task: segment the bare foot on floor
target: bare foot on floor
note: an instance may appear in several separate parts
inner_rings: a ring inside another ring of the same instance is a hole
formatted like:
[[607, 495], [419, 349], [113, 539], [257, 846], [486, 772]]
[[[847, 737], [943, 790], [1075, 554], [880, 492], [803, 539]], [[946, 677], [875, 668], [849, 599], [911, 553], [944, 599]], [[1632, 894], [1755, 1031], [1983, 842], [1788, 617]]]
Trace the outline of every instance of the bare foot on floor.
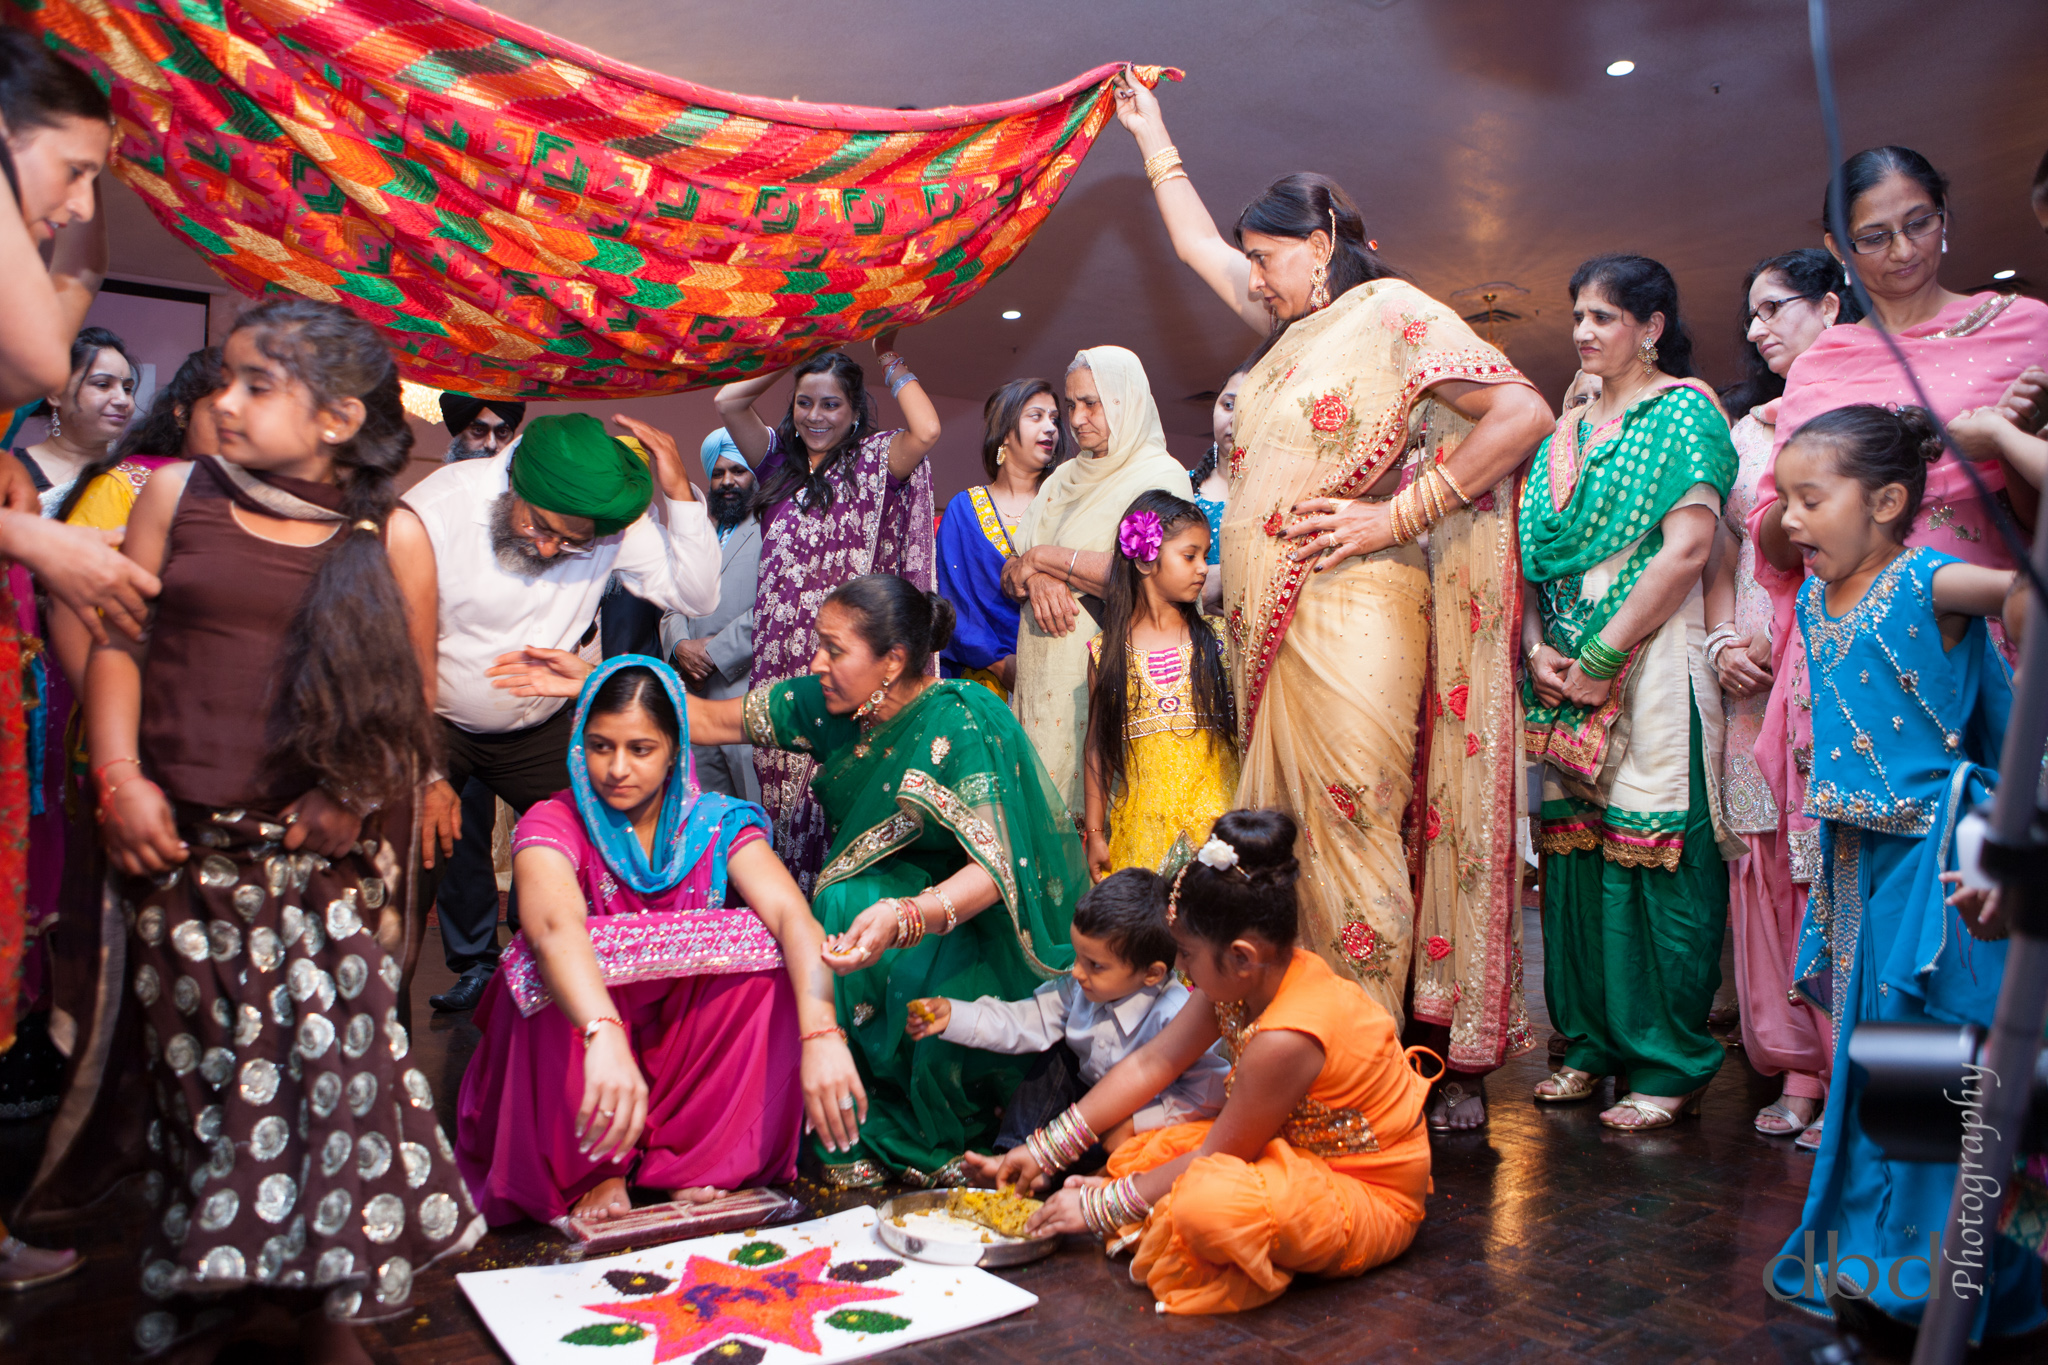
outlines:
[[576, 1201], [571, 1211], [572, 1216], [601, 1220], [624, 1215], [631, 1212], [631, 1203], [625, 1180], [621, 1177], [611, 1177], [602, 1181]]
[[672, 1201], [699, 1204], [709, 1203], [726, 1196], [729, 1192], [713, 1187], [705, 1186], [677, 1189], [669, 1191]]

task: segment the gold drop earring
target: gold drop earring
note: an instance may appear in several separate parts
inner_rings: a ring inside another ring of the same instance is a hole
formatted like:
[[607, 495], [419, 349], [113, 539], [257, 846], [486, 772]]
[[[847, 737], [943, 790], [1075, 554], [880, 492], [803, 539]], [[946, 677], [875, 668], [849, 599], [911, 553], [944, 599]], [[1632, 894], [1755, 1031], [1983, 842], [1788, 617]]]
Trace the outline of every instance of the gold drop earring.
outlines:
[[1310, 311], [1318, 311], [1328, 306], [1330, 299], [1328, 287], [1328, 266], [1337, 244], [1334, 209], [1330, 210], [1331, 232], [1329, 249], [1311, 270]]
[[1652, 340], [1646, 336], [1641, 342], [1639, 346], [1638, 356], [1647, 374], [1655, 374], [1659, 355], [1658, 351]]

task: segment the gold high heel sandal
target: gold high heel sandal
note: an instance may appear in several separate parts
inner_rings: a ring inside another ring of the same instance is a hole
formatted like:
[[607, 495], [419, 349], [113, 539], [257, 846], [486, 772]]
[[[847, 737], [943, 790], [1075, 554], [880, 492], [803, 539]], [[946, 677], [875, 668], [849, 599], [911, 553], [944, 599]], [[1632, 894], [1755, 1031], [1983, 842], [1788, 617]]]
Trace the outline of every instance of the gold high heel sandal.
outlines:
[[1634, 1095], [1624, 1096], [1614, 1107], [1627, 1109], [1644, 1121], [1636, 1123], [1619, 1123], [1602, 1116], [1603, 1125], [1616, 1131], [1634, 1133], [1653, 1131], [1674, 1125], [1681, 1116], [1697, 1116], [1704, 1091], [1702, 1087], [1679, 1099], [1676, 1113], [1653, 1102]]
[[1568, 1067], [1561, 1067], [1547, 1079], [1557, 1085], [1556, 1092], [1546, 1093], [1539, 1089], [1531, 1091], [1536, 1102], [1552, 1104], [1582, 1101], [1592, 1096], [1597, 1088], [1600, 1078]]

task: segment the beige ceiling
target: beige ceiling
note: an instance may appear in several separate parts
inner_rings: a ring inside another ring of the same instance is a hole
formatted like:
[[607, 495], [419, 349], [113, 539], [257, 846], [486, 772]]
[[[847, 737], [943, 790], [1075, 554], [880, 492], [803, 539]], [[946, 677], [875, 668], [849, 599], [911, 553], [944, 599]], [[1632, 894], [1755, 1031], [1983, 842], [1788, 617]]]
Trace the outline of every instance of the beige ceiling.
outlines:
[[[1296, 0], [1292, 3], [895, 0], [687, 3], [671, 0], [499, 0], [498, 11], [618, 58], [724, 90], [883, 107], [979, 103], [1044, 89], [1103, 62], [1127, 59], [1183, 66], [1187, 82], [1163, 88], [1164, 111], [1196, 185], [1225, 224], [1268, 181], [1297, 169], [1323, 170], [1352, 190], [1387, 258], [1437, 297], [1498, 280], [1529, 291], [1502, 303], [1527, 317], [1498, 334], [1511, 355], [1554, 398], [1573, 370], [1564, 284], [1576, 262], [1600, 250], [1635, 250], [1660, 258], [1676, 272], [1709, 379], [1733, 379], [1741, 275], [1761, 256], [1816, 242], [1826, 164], [1806, 40], [1806, 7], [1797, 0], [1586, 0]], [[1111, 125], [1036, 238], [1010, 269], [964, 307], [905, 336], [902, 348], [959, 427], [994, 385], [1019, 374], [1058, 375], [1076, 347], [1118, 342], [1144, 357], [1177, 449], [1185, 457], [1206, 439], [1207, 403], [1184, 400], [1213, 386], [1255, 341], [1172, 256], [1128, 135]], [[2048, 285], [2048, 245], [2028, 210], [2027, 188], [2048, 139], [2048, 8], [2039, 0], [1836, 0], [1835, 57], [1848, 148], [1897, 141], [1919, 148], [1954, 180], [1947, 284], [1978, 288], [2004, 267]], [[125, 196], [112, 205], [117, 269], [162, 279], [208, 279], [208, 271]], [[1637, 63], [1626, 78], [1603, 74], [1617, 57]]]

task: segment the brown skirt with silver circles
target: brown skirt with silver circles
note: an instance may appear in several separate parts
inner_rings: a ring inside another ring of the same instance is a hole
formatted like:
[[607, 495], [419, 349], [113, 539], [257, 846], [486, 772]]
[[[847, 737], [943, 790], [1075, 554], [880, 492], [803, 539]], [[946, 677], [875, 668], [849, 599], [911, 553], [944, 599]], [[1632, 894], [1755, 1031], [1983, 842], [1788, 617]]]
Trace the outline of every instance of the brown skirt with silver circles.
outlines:
[[153, 1355], [218, 1322], [235, 1294], [267, 1290], [323, 1306], [337, 1321], [374, 1321], [404, 1312], [417, 1270], [472, 1246], [483, 1229], [438, 1123], [429, 1079], [407, 1063], [410, 1043], [397, 1009], [401, 962], [377, 942], [388, 886], [373, 837], [340, 861], [281, 848], [285, 826], [256, 812], [179, 809], [191, 860], [168, 875], [132, 884], [132, 988], [145, 1011], [144, 1042], [155, 1099], [148, 1192], [157, 1213], [141, 1263], [146, 1305], [134, 1332], [142, 1354]]

